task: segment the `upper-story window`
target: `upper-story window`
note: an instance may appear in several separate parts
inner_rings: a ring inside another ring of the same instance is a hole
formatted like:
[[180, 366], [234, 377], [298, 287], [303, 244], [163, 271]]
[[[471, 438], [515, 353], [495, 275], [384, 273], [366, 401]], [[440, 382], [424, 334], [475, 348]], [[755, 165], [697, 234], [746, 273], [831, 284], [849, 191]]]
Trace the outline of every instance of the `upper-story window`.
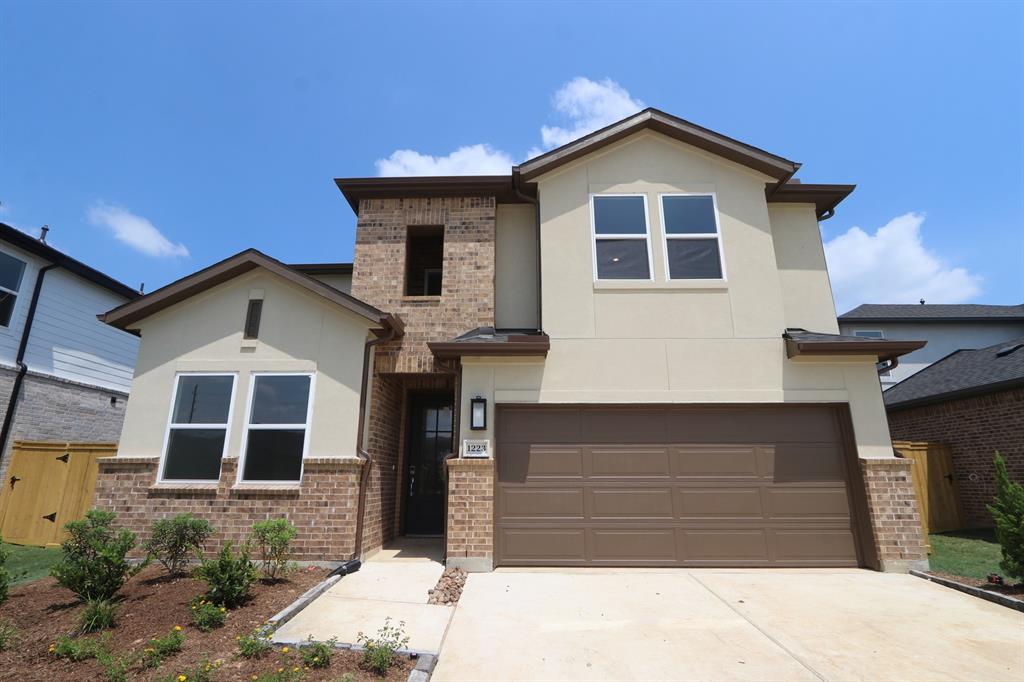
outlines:
[[0, 251], [0, 326], [9, 327], [26, 266], [25, 262]]
[[594, 267], [596, 280], [637, 280], [650, 281], [652, 277], [650, 239], [646, 195], [603, 195], [592, 195], [591, 213], [592, 217]]
[[302, 462], [308, 441], [313, 375], [305, 373], [298, 374], [278, 373], [274, 374], [253, 374], [250, 403], [241, 468], [243, 481], [279, 483], [300, 481], [302, 472]]
[[235, 378], [234, 374], [179, 374], [176, 378], [174, 395], [161, 471], [161, 480], [190, 481], [215, 481], [219, 479], [221, 461], [225, 451], [233, 401]]
[[444, 239], [444, 226], [412, 226], [408, 228], [406, 244], [405, 296], [440, 296], [442, 291]]
[[671, 280], [725, 279], [717, 209], [714, 194], [664, 194], [660, 197], [662, 221], [665, 237], [665, 258], [667, 278]]

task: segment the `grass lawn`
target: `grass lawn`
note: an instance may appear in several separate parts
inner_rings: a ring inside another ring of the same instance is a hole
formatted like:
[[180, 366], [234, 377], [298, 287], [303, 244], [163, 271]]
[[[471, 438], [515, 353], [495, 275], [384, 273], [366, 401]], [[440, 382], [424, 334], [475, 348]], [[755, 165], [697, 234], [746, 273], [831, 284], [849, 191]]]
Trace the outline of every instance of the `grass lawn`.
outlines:
[[930, 534], [930, 539], [933, 551], [929, 558], [931, 570], [938, 572], [982, 580], [990, 573], [1002, 573], [999, 564], [1001, 557], [1000, 545], [996, 542], [994, 531], [990, 529], [976, 529]]
[[58, 548], [45, 548], [15, 545], [4, 543], [4, 548], [11, 553], [7, 563], [7, 568], [14, 579], [12, 585], [30, 582], [47, 576], [51, 566], [59, 560], [62, 551]]

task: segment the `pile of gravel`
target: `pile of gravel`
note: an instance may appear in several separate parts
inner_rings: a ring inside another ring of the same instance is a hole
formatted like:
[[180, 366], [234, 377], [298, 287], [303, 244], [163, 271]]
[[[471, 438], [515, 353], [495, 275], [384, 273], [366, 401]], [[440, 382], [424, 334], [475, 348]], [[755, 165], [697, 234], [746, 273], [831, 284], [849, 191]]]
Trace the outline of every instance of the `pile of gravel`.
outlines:
[[457, 568], [445, 570], [435, 587], [428, 592], [429, 596], [428, 603], [442, 605], [453, 605], [457, 603], [459, 599], [466, 581], [467, 575], [463, 569]]

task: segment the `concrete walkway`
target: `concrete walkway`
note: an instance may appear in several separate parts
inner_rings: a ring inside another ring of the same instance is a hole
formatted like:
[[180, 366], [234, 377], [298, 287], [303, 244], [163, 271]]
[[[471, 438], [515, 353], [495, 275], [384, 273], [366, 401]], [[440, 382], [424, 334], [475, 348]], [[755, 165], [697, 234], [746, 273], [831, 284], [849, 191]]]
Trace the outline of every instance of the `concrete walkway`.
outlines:
[[356, 644], [359, 632], [373, 636], [389, 616], [395, 626], [404, 621], [404, 629], [410, 638], [408, 651], [437, 654], [454, 608], [427, 604], [428, 591], [434, 587], [443, 572], [440, 541], [435, 539], [423, 540], [403, 538], [400, 542], [381, 550], [366, 561], [358, 572], [345, 576], [291, 620], [276, 631], [272, 641], [284, 644], [297, 644], [312, 635], [315, 640], [322, 641], [335, 637], [341, 644]]
[[873, 680], [1024, 680], [1024, 614], [906, 575], [883, 574], [864, 570], [814, 570], [504, 569], [494, 573], [470, 575], [445, 640], [433, 678], [436, 682], [470, 680]]

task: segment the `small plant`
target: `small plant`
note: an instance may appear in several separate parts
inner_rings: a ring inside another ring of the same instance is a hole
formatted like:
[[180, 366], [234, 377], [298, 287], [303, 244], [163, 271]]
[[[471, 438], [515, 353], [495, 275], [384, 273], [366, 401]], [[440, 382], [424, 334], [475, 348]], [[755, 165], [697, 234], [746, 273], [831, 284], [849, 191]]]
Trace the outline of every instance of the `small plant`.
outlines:
[[201, 552], [214, 530], [210, 523], [203, 519], [196, 518], [190, 514], [180, 514], [170, 519], [161, 519], [154, 522], [151, 527], [150, 536], [144, 546], [149, 556], [153, 557], [162, 564], [170, 576], [179, 575], [188, 563], [190, 557]]
[[285, 518], [277, 518], [254, 523], [252, 527], [250, 539], [259, 551], [259, 559], [261, 571], [267, 579], [274, 580], [284, 576], [289, 569], [290, 543], [297, 533], [296, 527]]
[[150, 639], [148, 645], [144, 649], [141, 658], [141, 665], [145, 668], [157, 668], [170, 656], [180, 651], [184, 642], [181, 626], [175, 626], [168, 634], [161, 637]]
[[97, 660], [103, 668], [105, 679], [109, 682], [127, 682], [129, 678], [128, 675], [128, 669], [131, 663], [131, 658], [120, 656], [115, 656], [108, 651], [99, 651], [96, 656]]
[[10, 573], [6, 566], [10, 553], [3, 544], [2, 536], [0, 538], [0, 602], [5, 601], [8, 595], [11, 578]]
[[237, 637], [239, 653], [243, 658], [251, 659], [260, 658], [272, 650], [273, 647], [270, 641], [271, 634], [257, 629], [250, 634]]
[[1002, 550], [1002, 560], [999, 565], [1006, 574], [1019, 580], [1024, 580], [1024, 486], [1010, 480], [1005, 462], [1001, 455], [997, 452], [994, 459], [996, 487], [996, 493], [992, 504], [988, 508], [995, 523], [996, 536]]
[[95, 658], [101, 653], [109, 652], [110, 648], [109, 638], [82, 638], [78, 639], [62, 636], [48, 648], [50, 653], [60, 658], [64, 658], [75, 662]]
[[324, 642], [318, 642], [314, 641], [312, 636], [308, 636], [307, 643], [300, 646], [299, 651], [302, 662], [305, 667], [314, 668], [324, 668], [329, 667], [334, 650], [337, 643], [337, 639], [333, 638]]
[[369, 637], [360, 632], [357, 637], [357, 642], [364, 647], [364, 652], [362, 662], [363, 667], [381, 676], [385, 675], [390, 667], [394, 665], [397, 652], [408, 644], [409, 638], [404, 632], [405, 621], [400, 622], [397, 626], [391, 624], [391, 618], [387, 617], [375, 637]]
[[223, 625], [225, 621], [227, 613], [226, 607], [217, 605], [200, 596], [192, 600], [191, 609], [191, 614], [193, 622], [197, 628], [204, 632], [208, 632]]
[[207, 660], [194, 667], [158, 678], [158, 682], [212, 682], [214, 673], [220, 668], [223, 662], [222, 660], [211, 661]]
[[0, 622], [0, 650], [6, 650], [20, 638], [20, 631], [14, 624], [6, 622]]
[[249, 598], [252, 585], [258, 578], [258, 570], [250, 559], [248, 547], [243, 545], [236, 556], [233, 550], [231, 543], [227, 543], [215, 559], [203, 559], [196, 571], [196, 576], [208, 584], [206, 595], [207, 600], [231, 608], [238, 606]]
[[110, 599], [88, 599], [79, 617], [79, 626], [82, 633], [89, 633], [111, 628], [115, 625], [119, 608], [119, 604]]
[[70, 590], [83, 600], [109, 599], [114, 596], [127, 580], [145, 567], [146, 562], [133, 567], [127, 559], [127, 554], [135, 546], [136, 538], [135, 534], [127, 530], [116, 531], [112, 526], [117, 515], [111, 512], [94, 509], [87, 512], [85, 519], [74, 521], [64, 525], [69, 537], [62, 542], [63, 557], [51, 570], [51, 574], [60, 585]]
[[294, 666], [290, 667], [282, 666], [273, 671], [267, 672], [250, 678], [256, 682], [294, 682], [302, 678], [302, 673], [300, 668]]

